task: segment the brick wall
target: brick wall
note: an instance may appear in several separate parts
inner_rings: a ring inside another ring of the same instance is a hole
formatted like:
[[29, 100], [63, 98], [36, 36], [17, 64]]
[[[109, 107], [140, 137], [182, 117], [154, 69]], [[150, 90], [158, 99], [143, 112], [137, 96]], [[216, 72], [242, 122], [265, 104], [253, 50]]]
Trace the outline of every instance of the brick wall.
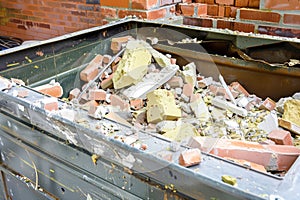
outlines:
[[[129, 15], [152, 20], [163, 18], [169, 18], [176, 15], [183, 15], [185, 24], [207, 27], [219, 28], [223, 28], [240, 31], [251, 32], [300, 38], [300, 0], [120, 0], [116, 1], [112, 0], [29, 0], [0, 0], [0, 29], [1, 35], [7, 35], [21, 38], [24, 40], [41, 40], [50, 38], [83, 29], [104, 24], [110, 21], [119, 19]], [[89, 3], [94, 2], [94, 4]]]
[[[179, 4], [178, 11], [184, 16], [184, 24], [206, 27], [228, 29], [236, 31], [248, 32], [265, 34], [277, 36], [292, 37], [300, 38], [300, 0], [195, 0], [194, 3], [185, 4], [187, 3]], [[207, 6], [207, 13], [202, 13], [200, 15], [195, 11], [187, 14], [185, 10], [187, 6], [191, 7], [195, 7], [195, 5], [200, 6]]]

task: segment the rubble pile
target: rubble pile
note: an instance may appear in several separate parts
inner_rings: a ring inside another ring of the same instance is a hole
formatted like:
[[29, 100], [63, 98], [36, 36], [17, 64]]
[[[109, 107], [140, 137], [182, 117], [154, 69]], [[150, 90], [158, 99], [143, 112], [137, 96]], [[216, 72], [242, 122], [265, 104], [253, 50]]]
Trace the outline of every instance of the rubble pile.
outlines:
[[[197, 66], [192, 62], [184, 66], [177, 66], [176, 59], [169, 55], [165, 55], [155, 49], [144, 40], [136, 40], [130, 36], [111, 39], [111, 49], [113, 53], [117, 53], [126, 48], [122, 56], [104, 55], [97, 55], [80, 73], [80, 78], [83, 84], [82, 88], [73, 88], [68, 95], [68, 100], [72, 104], [87, 110], [89, 116], [96, 119], [109, 118], [123, 124], [134, 127], [134, 129], [151, 132], [179, 144], [193, 148], [182, 153], [179, 158], [179, 165], [190, 166], [201, 162], [201, 154], [198, 148], [203, 152], [214, 154], [250, 168], [265, 172], [286, 172], [300, 153], [300, 124], [300, 97], [299, 92], [292, 97], [280, 99], [277, 103], [270, 98], [262, 99], [250, 93], [238, 82], [233, 82], [226, 86], [210, 77], [205, 77], [197, 71]], [[63, 91], [59, 83], [53, 82], [33, 89], [54, 97], [61, 97]], [[59, 110], [56, 100], [43, 101], [43, 108], [52, 111]], [[124, 142], [129, 140], [132, 145], [139, 138], [127, 137], [117, 138]], [[10, 85], [6, 81], [1, 81], [1, 89]], [[147, 146], [143, 145], [140, 149], [147, 150]], [[112, 127], [109, 131], [118, 131]]]

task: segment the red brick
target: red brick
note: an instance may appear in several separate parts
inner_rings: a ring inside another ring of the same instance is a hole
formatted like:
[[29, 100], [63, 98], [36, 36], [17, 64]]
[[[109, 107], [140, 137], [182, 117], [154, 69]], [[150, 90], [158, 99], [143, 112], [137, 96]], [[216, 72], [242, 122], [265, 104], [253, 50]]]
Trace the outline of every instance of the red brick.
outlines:
[[235, 0], [235, 6], [238, 7], [248, 7], [248, 0]]
[[231, 17], [231, 6], [225, 6], [224, 17]]
[[18, 90], [17, 96], [23, 98], [27, 97], [29, 94], [28, 90], [22, 89], [23, 90]]
[[258, 33], [262, 34], [266, 34], [276, 36], [288, 37], [293, 38], [300, 38], [300, 31], [299, 29], [285, 28], [281, 27], [263, 26], [258, 26], [258, 30], [257, 28]]
[[112, 38], [111, 43], [111, 50], [115, 53], [119, 52], [121, 49], [123, 44], [125, 44], [129, 41], [127, 40], [133, 39], [133, 37], [128, 35], [129, 36], [117, 37]]
[[105, 15], [105, 18], [110, 18], [114, 19], [117, 18], [117, 9], [113, 8], [103, 7], [101, 7], [101, 13], [104, 17]]
[[88, 96], [89, 100], [106, 100], [106, 92], [102, 89], [91, 89], [93, 90], [89, 90], [89, 94]]
[[238, 82], [232, 82], [230, 85], [233, 89], [237, 91], [241, 94], [243, 94], [247, 97], [250, 95], [246, 89]]
[[213, 4], [215, 4], [215, 0], [196, 0], [193, 2], [200, 3]]
[[97, 55], [88, 65], [85, 69], [80, 72], [80, 78], [82, 81], [89, 82], [91, 80], [92, 80], [98, 75], [100, 66], [102, 65], [103, 57], [102, 55]]
[[182, 167], [183, 166], [187, 167], [199, 164], [201, 161], [201, 153], [199, 149], [193, 148], [195, 149], [190, 149], [182, 151], [179, 157], [179, 163]]
[[218, 5], [212, 5], [208, 4], [207, 7], [207, 15], [216, 16], [218, 15], [218, 7], [219, 9]]
[[262, 109], [268, 110], [271, 111], [275, 109], [276, 107], [276, 102], [271, 99], [272, 98], [267, 97], [263, 103], [261, 104], [259, 108]]
[[38, 86], [34, 88], [33, 89], [47, 95], [54, 97], [61, 97], [63, 94], [63, 90], [59, 83], [57, 82], [53, 84], [46, 84], [39, 86]]
[[268, 138], [273, 141], [277, 144], [282, 145], [293, 145], [293, 142], [290, 132], [288, 131], [277, 129], [278, 130], [274, 130], [269, 133]]
[[267, 172], [264, 166], [251, 162], [244, 160], [240, 159], [228, 158], [224, 157], [228, 160], [233, 161], [233, 162], [241, 165], [245, 167], [259, 171], [265, 173]]
[[224, 17], [225, 13], [225, 7], [223, 5], [219, 5], [218, 12], [218, 16], [220, 17]]
[[249, 0], [248, 7], [253, 8], [259, 8], [260, 4], [260, 0]]
[[123, 9], [118, 10], [118, 16], [119, 18], [123, 18], [130, 15], [134, 15], [140, 18], [142, 18], [152, 20], [156, 19], [163, 18], [166, 16], [167, 12], [166, 8], [158, 8], [160, 9], [155, 9], [146, 11], [132, 10], [121, 10]]
[[110, 96], [111, 104], [112, 106], [119, 107], [121, 111], [122, 110], [128, 110], [130, 106], [129, 103], [122, 99], [120, 96], [114, 94]]
[[182, 92], [185, 96], [190, 97], [191, 97], [191, 96], [193, 93], [194, 88], [192, 84], [184, 84], [183, 88], [183, 92]]
[[207, 4], [195, 3], [185, 4], [187, 3], [178, 4], [180, 5], [180, 7], [181, 11], [184, 16], [197, 16], [206, 15], [207, 13]]
[[230, 17], [235, 18], [236, 18], [237, 11], [237, 7], [235, 7], [231, 6]]
[[111, 55], [106, 54], [104, 55], [103, 56], [103, 62], [104, 64], [108, 64], [110, 61], [112, 57]]
[[217, 20], [217, 28], [226, 29], [234, 30], [233, 29], [233, 23], [235, 22], [224, 20]]
[[286, 24], [296, 25], [300, 25], [300, 15], [292, 14], [284, 14], [284, 18], [283, 22]]
[[102, 89], [112, 88], [113, 86], [113, 81], [112, 80], [113, 76], [113, 72], [110, 76], [109, 74], [109, 77], [103, 80], [102, 81], [100, 85]]
[[203, 27], [211, 27], [213, 26], [213, 22], [212, 19], [208, 18], [196, 18], [184, 17], [183, 22], [183, 24], [188, 25]]
[[234, 0], [215, 0], [215, 1], [217, 4], [226, 5], [234, 5]]
[[81, 92], [79, 88], [76, 88], [72, 89], [69, 93], [69, 100], [71, 100], [78, 97], [80, 93]]
[[58, 100], [55, 98], [46, 98], [48, 99], [43, 99], [41, 102], [42, 108], [48, 111], [54, 111], [58, 110], [59, 106], [58, 105]]
[[147, 10], [151, 8], [154, 8], [158, 6], [158, 0], [132, 0], [132, 4], [131, 8], [136, 9], [140, 9]]
[[251, 20], [256, 20], [270, 22], [274, 22], [278, 23], [279, 22], [281, 17], [279, 13], [272, 12], [268, 11], [261, 11], [254, 9], [241, 9], [240, 12], [240, 19]]
[[246, 23], [235, 22], [234, 25], [234, 26], [233, 30], [243, 32], [249, 32], [247, 33], [251, 32], [254, 33], [255, 29], [255, 25], [254, 24]]
[[265, 4], [265, 7], [263, 8], [274, 10], [300, 10], [300, 5], [298, 0], [264, 0]]
[[144, 103], [142, 99], [134, 99], [130, 100], [130, 107], [134, 109], [134, 110], [138, 110], [142, 108], [143, 108]]
[[130, 0], [117, 0], [119, 1], [111, 0], [101, 0], [101, 6], [105, 6], [116, 7], [129, 8]]
[[[285, 171], [289, 169], [300, 154], [300, 149], [296, 147], [287, 145], [264, 145], [254, 142], [250, 142], [237, 140], [217, 139], [213, 138], [195, 137], [201, 146], [201, 150], [205, 152], [210, 151], [209, 153], [222, 157], [228, 157], [236, 159], [240, 159], [245, 160], [262, 165], [268, 170], [273, 171]], [[213, 144], [213, 146], [207, 145], [209, 144]]]

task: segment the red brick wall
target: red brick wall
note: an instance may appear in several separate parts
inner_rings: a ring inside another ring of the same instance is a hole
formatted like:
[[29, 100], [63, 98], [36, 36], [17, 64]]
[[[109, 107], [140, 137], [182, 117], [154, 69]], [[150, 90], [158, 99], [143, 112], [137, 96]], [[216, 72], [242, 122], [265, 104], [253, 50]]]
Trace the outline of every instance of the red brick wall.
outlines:
[[104, 24], [110, 21], [125, 17], [129, 15], [152, 20], [160, 18], [168, 18], [177, 15], [181, 15], [185, 16], [184, 23], [207, 27], [222, 28], [247, 32], [254, 32], [292, 37], [300, 37], [300, 0], [116, 0], [100, 0], [101, 4], [86, 4], [86, 0], [4, 0], [0, 0], [0, 31], [1, 35], [7, 35], [21, 38], [24, 40], [41, 40], [50, 38], [83, 29]]
[[[187, 15], [184, 12], [187, 6], [186, 4], [180, 4], [178, 11], [179, 12], [186, 16], [194, 16], [192, 17], [184, 17], [184, 24], [207, 27], [227, 29], [236, 31], [249, 32], [273, 35], [275, 36], [292, 37], [300, 38], [300, 0], [195, 0], [195, 2], [206, 5], [207, 7], [207, 14], [198, 15], [195, 12], [191, 14]], [[193, 8], [193, 2], [188, 5]]]
[[8, 35], [18, 37], [27, 40], [40, 40], [49, 38], [78, 30], [100, 25], [103, 23], [102, 16], [100, 10], [100, 5], [86, 4], [84, 0], [46, 0], [42, 1], [38, 0], [0, 0], [0, 6], [2, 13], [0, 16], [0, 29], [1, 35]]

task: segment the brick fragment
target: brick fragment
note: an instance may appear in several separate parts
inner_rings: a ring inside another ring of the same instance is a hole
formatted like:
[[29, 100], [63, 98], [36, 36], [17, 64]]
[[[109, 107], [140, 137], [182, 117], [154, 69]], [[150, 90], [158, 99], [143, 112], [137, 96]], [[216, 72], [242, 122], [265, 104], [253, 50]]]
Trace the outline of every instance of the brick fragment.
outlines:
[[108, 64], [110, 61], [112, 57], [111, 55], [105, 54], [103, 57], [103, 62], [104, 64]]
[[63, 89], [60, 84], [60, 83], [57, 82], [53, 84], [51, 83], [52, 84], [47, 84], [35, 87], [33, 89], [39, 92], [50, 96], [59, 98], [60, 97], [63, 95]]
[[245, 167], [259, 171], [265, 173], [267, 172], [264, 166], [262, 165], [256, 164], [256, 163], [245, 160], [239, 159], [229, 158], [225, 157], [225, 159], [232, 161], [235, 163], [239, 164]]
[[183, 89], [183, 95], [188, 96], [186, 97], [191, 97], [191, 96], [193, 93], [194, 88], [192, 84], [184, 84]]
[[10, 89], [12, 87], [12, 83], [7, 79], [0, 76], [0, 92], [1, 90]]
[[291, 122], [280, 118], [279, 120], [278, 118], [278, 122], [280, 126], [298, 135], [300, 135], [300, 126], [297, 125]]
[[271, 99], [272, 98], [267, 97], [263, 103], [261, 104], [259, 108], [262, 109], [268, 110], [271, 111], [275, 109], [276, 107], [276, 102]]
[[81, 92], [79, 88], [76, 88], [72, 89], [69, 93], [69, 100], [71, 100], [78, 97], [80, 93]]
[[112, 38], [111, 43], [111, 51], [112, 49], [113, 53], [117, 53], [118, 52], [122, 49], [122, 45], [127, 43], [130, 40], [134, 38], [131, 36], [125, 36], [123, 37], [118, 37]]
[[13, 83], [17, 83], [16, 84], [25, 86], [25, 84], [23, 80], [14, 78], [11, 78], [11, 80]]
[[105, 91], [102, 89], [91, 89], [90, 91], [89, 89], [89, 94], [88, 96], [89, 100], [106, 100], [106, 91]]
[[121, 108], [119, 109], [122, 110], [128, 110], [130, 106], [129, 103], [124, 100], [119, 96], [115, 94], [112, 94], [110, 97], [112, 107], [113, 106]]
[[17, 96], [23, 98], [27, 97], [29, 93], [28, 90], [22, 89], [23, 90], [18, 90]]
[[91, 80], [92, 80], [98, 75], [100, 66], [102, 65], [103, 57], [102, 55], [97, 55], [88, 65], [87, 67], [80, 72], [80, 78], [82, 81], [89, 82]]
[[58, 105], [58, 99], [56, 98], [50, 97], [52, 98], [48, 98], [42, 99], [40, 103], [41, 103], [42, 108], [48, 111], [54, 111], [58, 110], [59, 106]]
[[143, 108], [144, 103], [143, 100], [144, 99], [133, 99], [131, 100], [130, 101], [130, 107], [134, 109], [134, 110], [138, 110], [142, 108]]
[[113, 83], [112, 79], [114, 74], [113, 73], [109, 75], [109, 77], [103, 80], [102, 81], [100, 85], [102, 89], [112, 88], [113, 87]]
[[[265, 145], [254, 142], [250, 142], [237, 140], [217, 139], [213, 138], [197, 137], [197, 139], [201, 144], [201, 150], [205, 152], [209, 151], [209, 153], [222, 157], [228, 157], [236, 159], [240, 159], [245, 160], [262, 165], [265, 167], [267, 171], [285, 171], [289, 169], [298, 157], [300, 154], [300, 149], [296, 147], [288, 145]], [[209, 145], [205, 144], [208, 143]]]
[[277, 129], [278, 130], [274, 130], [269, 133], [268, 138], [273, 141], [277, 144], [282, 145], [293, 145], [293, 143], [291, 135], [289, 131], [288, 131]]
[[189, 149], [182, 152], [181, 153], [179, 157], [179, 163], [182, 167], [183, 166], [187, 167], [199, 164], [201, 161], [201, 151], [199, 149], [195, 148], [193, 149]]
[[233, 89], [237, 91], [241, 94], [243, 94], [247, 97], [250, 95], [246, 89], [238, 82], [232, 82], [230, 85]]

